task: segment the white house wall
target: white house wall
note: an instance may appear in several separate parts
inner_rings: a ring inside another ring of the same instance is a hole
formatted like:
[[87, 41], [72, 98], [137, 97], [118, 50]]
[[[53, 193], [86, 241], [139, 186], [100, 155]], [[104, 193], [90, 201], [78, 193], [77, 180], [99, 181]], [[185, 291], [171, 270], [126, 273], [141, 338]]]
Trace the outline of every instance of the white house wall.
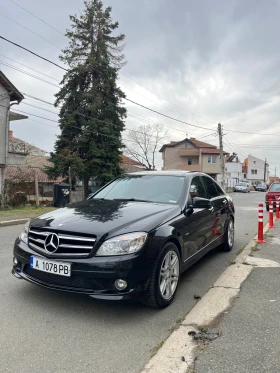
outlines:
[[10, 101], [10, 98], [7, 91], [4, 87], [0, 85], [0, 105], [1, 103], [0, 110], [0, 165], [5, 165], [6, 149], [6, 132], [7, 116], [7, 112]]

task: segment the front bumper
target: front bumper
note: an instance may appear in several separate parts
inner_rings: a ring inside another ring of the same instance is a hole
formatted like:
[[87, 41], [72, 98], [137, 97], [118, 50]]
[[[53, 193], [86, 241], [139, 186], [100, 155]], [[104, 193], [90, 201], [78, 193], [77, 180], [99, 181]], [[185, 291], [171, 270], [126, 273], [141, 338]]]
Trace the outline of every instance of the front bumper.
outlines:
[[[75, 293], [84, 294], [97, 299], [112, 300], [120, 300], [137, 299], [141, 298], [147, 288], [152, 269], [152, 263], [143, 260], [142, 255], [127, 255], [120, 257], [91, 257], [79, 259], [63, 259], [47, 258], [50, 260], [57, 260], [71, 263], [72, 270], [70, 278], [54, 274], [44, 272], [31, 268], [29, 264], [31, 255], [40, 256], [21, 241], [17, 240], [14, 246], [14, 256], [19, 263], [13, 265], [12, 273], [16, 278], [23, 279], [35, 284], [49, 289]], [[118, 278], [126, 281], [128, 285], [125, 290], [117, 290], [114, 283]]]

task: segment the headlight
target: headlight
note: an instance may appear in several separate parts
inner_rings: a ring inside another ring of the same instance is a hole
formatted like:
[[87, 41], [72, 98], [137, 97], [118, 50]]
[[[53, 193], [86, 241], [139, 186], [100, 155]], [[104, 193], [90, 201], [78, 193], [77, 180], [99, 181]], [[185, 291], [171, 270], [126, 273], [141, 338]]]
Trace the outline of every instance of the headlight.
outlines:
[[98, 250], [95, 256], [108, 256], [128, 254], [135, 253], [139, 251], [143, 246], [145, 242], [147, 237], [147, 233], [143, 232], [137, 232], [135, 233], [130, 233], [125, 235], [117, 236], [108, 240], [104, 242]]
[[30, 221], [28, 221], [25, 225], [25, 226], [22, 232], [19, 237], [23, 242], [27, 244], [28, 237], [28, 233]]

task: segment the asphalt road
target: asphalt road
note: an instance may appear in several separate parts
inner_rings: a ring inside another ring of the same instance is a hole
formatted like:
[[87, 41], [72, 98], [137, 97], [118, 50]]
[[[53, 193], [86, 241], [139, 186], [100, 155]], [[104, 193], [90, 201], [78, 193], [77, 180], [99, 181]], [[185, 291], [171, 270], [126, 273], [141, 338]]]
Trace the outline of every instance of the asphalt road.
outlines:
[[1, 372], [46, 373], [74, 372], [113, 373], [139, 373], [149, 358], [152, 350], [167, 337], [177, 320], [185, 316], [195, 304], [194, 294], [202, 296], [226, 268], [239, 249], [244, 247], [256, 233], [258, 203], [264, 200], [264, 192], [245, 194], [233, 194], [236, 210], [236, 238], [233, 252], [224, 253], [217, 250], [210, 253], [196, 264], [183, 275], [175, 300], [171, 306], [161, 311], [148, 308], [138, 303], [125, 304], [96, 301], [85, 297], [48, 290], [15, 278], [11, 274], [13, 241], [21, 229], [20, 226], [0, 228], [0, 351]]

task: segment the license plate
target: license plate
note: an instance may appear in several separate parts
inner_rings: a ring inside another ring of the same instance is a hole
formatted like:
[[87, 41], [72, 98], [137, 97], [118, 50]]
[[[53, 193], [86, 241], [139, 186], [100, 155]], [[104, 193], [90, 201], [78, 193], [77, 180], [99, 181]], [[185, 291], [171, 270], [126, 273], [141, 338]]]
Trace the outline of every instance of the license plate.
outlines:
[[64, 276], [70, 277], [71, 275], [71, 264], [62, 262], [54, 261], [52, 261], [38, 257], [32, 256], [30, 258], [30, 267], [36, 270], [59, 275]]

